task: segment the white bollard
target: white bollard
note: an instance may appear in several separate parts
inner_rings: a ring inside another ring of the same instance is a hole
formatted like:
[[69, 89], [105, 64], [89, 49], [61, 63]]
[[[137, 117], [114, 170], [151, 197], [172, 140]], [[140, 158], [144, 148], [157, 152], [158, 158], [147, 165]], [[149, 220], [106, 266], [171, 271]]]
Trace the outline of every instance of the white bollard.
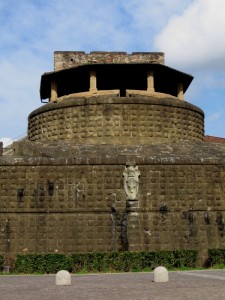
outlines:
[[154, 268], [154, 282], [165, 282], [169, 281], [168, 272], [166, 268], [161, 266], [159, 268], [158, 266], [155, 270]]
[[56, 275], [56, 285], [71, 285], [71, 276], [69, 272], [64, 270], [60, 270], [62, 271], [58, 271]]

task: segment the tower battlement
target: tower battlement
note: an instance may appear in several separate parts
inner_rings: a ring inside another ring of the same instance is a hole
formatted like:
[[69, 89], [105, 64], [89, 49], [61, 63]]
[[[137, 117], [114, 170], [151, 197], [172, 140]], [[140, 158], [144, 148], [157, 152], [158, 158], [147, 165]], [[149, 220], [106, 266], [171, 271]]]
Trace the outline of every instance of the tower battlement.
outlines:
[[132, 52], [130, 55], [126, 52], [117, 52], [93, 51], [89, 53], [85, 53], [84, 51], [54, 51], [54, 69], [55, 71], [63, 69], [86, 64], [103, 63], [144, 63], [151, 63], [164, 64], [164, 53], [160, 52]]

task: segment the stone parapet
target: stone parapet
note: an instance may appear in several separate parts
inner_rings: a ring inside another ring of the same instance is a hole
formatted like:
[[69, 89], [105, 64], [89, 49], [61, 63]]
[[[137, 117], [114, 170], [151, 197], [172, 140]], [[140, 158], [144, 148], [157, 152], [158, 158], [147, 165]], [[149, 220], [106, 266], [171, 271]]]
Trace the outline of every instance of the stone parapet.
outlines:
[[103, 63], [138, 63], [136, 64], [143, 63], [151, 63], [164, 64], [164, 53], [160, 52], [134, 52], [131, 54], [124, 52], [109, 52], [95, 51], [87, 53], [80, 51], [55, 51], [54, 54], [54, 69], [55, 71], [63, 69], [70, 68], [75, 66], [87, 64]]
[[[64, 166], [81, 164], [86, 165], [91, 164], [95, 165], [102, 164], [104, 165], [108, 163], [115, 165], [124, 164], [125, 160], [127, 162], [132, 161], [139, 165], [144, 165], [149, 164], [153, 165], [162, 164], [179, 164], [181, 165], [189, 163], [190, 165], [199, 164], [207, 165], [213, 162], [215, 165], [224, 164], [225, 160], [225, 144], [217, 143], [185, 141], [174, 143], [163, 144], [141, 145], [130, 146], [126, 145], [85, 145], [68, 142], [45, 142], [45, 143], [26, 141], [14, 142], [14, 156], [2, 156], [0, 162], [2, 166], [6, 166], [19, 165], [23, 166], [28, 165], [32, 166], [41, 165], [66, 165]], [[17, 157], [15, 161], [15, 156]]]

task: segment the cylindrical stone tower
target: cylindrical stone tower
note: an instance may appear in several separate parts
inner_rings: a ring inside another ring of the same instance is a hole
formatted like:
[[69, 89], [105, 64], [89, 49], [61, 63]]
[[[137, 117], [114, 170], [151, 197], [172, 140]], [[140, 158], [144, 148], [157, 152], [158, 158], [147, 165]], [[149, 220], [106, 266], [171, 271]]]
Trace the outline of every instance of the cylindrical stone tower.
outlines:
[[183, 95], [192, 80], [191, 76], [163, 65], [163, 53], [136, 53], [129, 55], [122, 53], [94, 52], [88, 55], [78, 52], [55, 52], [55, 72], [43, 74], [41, 82], [41, 98], [50, 98], [50, 103], [32, 112], [29, 117], [29, 125], [28, 136], [29, 140], [45, 142], [50, 141], [65, 141], [79, 144], [138, 145], [176, 142], [182, 140], [190, 140], [194, 141], [203, 140], [204, 134], [204, 115], [201, 109], [183, 100]]

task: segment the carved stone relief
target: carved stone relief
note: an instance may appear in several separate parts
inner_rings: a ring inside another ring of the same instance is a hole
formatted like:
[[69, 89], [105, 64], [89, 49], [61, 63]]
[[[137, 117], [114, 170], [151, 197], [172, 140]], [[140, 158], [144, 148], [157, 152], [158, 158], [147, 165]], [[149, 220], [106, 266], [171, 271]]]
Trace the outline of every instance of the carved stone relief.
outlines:
[[138, 166], [134, 165], [126, 165], [123, 173], [124, 183], [124, 189], [127, 196], [127, 200], [137, 200], [137, 197], [139, 189], [139, 183], [140, 171], [138, 170]]

